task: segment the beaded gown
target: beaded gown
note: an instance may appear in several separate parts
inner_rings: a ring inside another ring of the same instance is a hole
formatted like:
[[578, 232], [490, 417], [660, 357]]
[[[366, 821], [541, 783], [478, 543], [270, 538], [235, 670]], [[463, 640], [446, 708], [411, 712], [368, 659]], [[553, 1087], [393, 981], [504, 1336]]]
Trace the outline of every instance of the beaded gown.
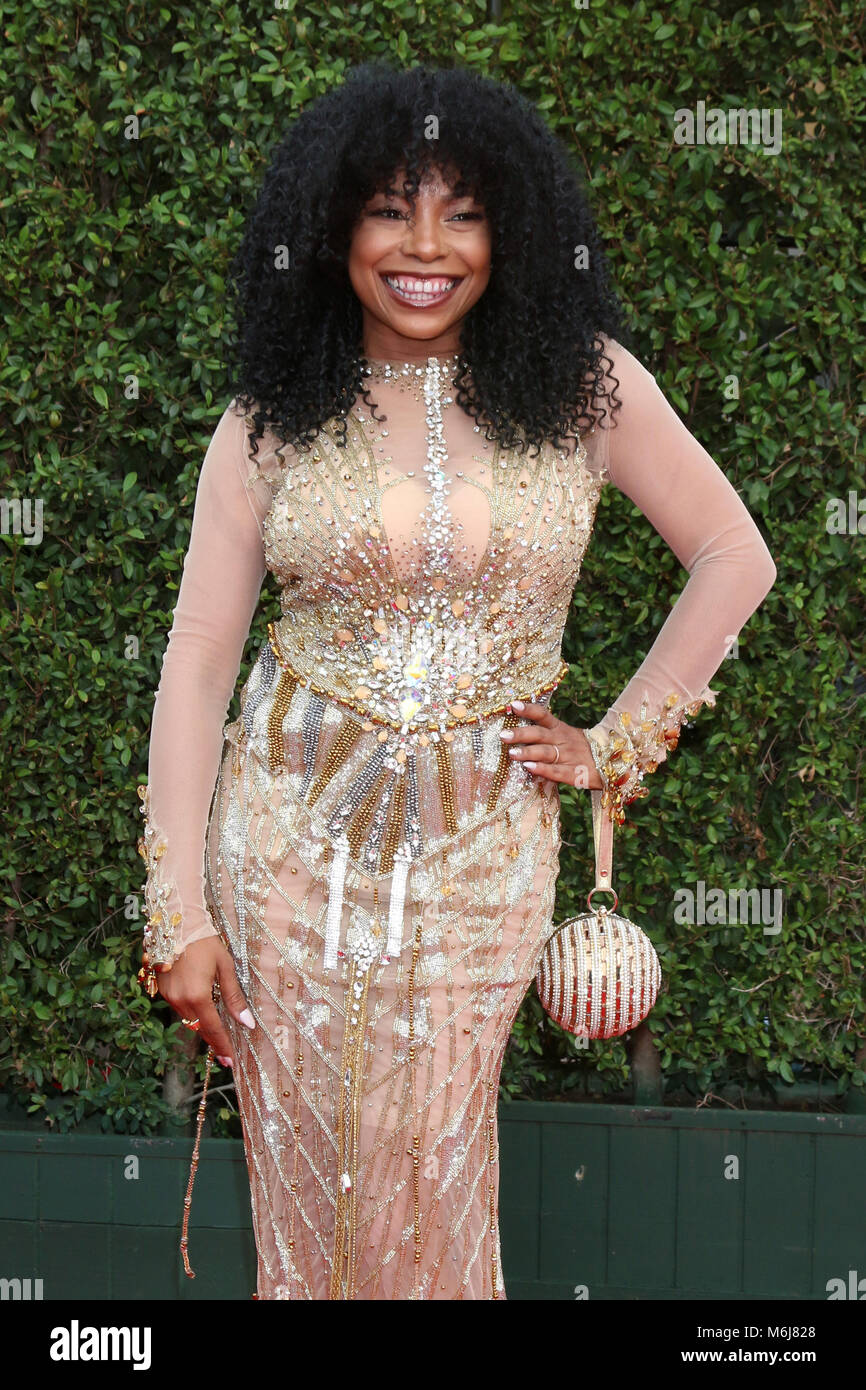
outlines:
[[[560, 642], [604, 484], [618, 486], [647, 516], [689, 572], [685, 588], [633, 679], [592, 730], [602, 743], [630, 716], [666, 714], [669, 729], [716, 696], [707, 685], [738, 631], [770, 588], [776, 570], [756, 526], [728, 479], [680, 421], [646, 369], [614, 342], [609, 349], [623, 404], [616, 429], [598, 427], [573, 449], [511, 450], [490, 442], [455, 400], [452, 358], [369, 362], [370, 407], [360, 395], [348, 417], [345, 450], [330, 420], [309, 447], [293, 449], [269, 434], [253, 455], [243, 414], [230, 404], [216, 426], [199, 478], [190, 542], [155, 703], [143, 804], [147, 948], [153, 961], [172, 962], [192, 943], [217, 932], [231, 951], [257, 1027], [249, 1032], [219, 1006], [233, 1041], [235, 1083], [249, 1173], [260, 1299], [500, 1299], [506, 1297], [499, 1243], [497, 1097], [501, 1062], [515, 1016], [551, 934], [560, 849], [559, 785], [522, 767], [499, 736], [520, 719], [506, 708], [512, 699], [547, 701], [565, 672]], [[279, 585], [281, 618], [264, 633], [234, 719], [224, 722], [267, 571]]]

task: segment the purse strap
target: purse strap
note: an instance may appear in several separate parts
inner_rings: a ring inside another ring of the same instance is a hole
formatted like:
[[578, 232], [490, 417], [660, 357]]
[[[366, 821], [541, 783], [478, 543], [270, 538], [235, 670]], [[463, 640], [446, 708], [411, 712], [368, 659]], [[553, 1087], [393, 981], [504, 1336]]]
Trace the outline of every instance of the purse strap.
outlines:
[[613, 891], [612, 878], [613, 843], [614, 824], [610, 817], [604, 813], [602, 806], [602, 790], [591, 789], [595, 860], [595, 889]]

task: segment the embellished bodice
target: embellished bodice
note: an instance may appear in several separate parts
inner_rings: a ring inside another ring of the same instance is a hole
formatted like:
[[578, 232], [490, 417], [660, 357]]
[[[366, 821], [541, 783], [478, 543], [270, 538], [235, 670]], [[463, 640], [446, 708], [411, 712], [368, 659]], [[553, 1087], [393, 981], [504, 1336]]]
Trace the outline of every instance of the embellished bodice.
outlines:
[[361, 401], [349, 415], [346, 448], [339, 447], [333, 427], [324, 427], [313, 447], [282, 468], [264, 528], [266, 562], [281, 586], [282, 617], [276, 628], [277, 647], [302, 681], [409, 736], [441, 729], [502, 709], [511, 700], [549, 689], [562, 677], [561, 641], [570, 602], [593, 525], [601, 484], [589, 473], [582, 444], [570, 457], [550, 446], [523, 454], [487, 442], [468, 416], [454, 405], [448, 375], [436, 358], [410, 371], [424, 398], [414, 417], [389, 381], [381, 424]]

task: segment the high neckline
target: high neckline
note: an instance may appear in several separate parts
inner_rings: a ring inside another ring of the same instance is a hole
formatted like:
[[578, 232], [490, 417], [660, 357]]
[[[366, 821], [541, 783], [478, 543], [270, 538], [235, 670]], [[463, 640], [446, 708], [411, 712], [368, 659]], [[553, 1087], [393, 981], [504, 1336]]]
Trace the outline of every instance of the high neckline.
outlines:
[[452, 354], [434, 354], [423, 357], [396, 357], [384, 358], [372, 357], [361, 354], [369, 374], [376, 376], [423, 374], [434, 361], [445, 370], [455, 370], [462, 359], [462, 353], [458, 352]]

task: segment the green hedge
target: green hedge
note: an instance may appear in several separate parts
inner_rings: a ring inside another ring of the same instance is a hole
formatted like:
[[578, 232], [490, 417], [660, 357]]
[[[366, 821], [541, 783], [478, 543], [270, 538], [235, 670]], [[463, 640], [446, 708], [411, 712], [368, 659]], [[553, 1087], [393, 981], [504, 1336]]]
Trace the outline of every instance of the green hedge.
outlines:
[[[669, 1091], [699, 1098], [815, 1078], [845, 1091], [864, 1087], [864, 832], [862, 822], [864, 537], [827, 532], [827, 501], [865, 489], [854, 362], [864, 362], [862, 240], [853, 212], [862, 171], [864, 85], [855, 4], [671, 5], [502, 3], [502, 22], [487, 22], [485, 5], [321, 4], [239, 7], [32, 3], [6, 13], [2, 122], [7, 190], [0, 200], [7, 285], [0, 362], [5, 498], [43, 499], [42, 543], [4, 535], [3, 822], [2, 1068], [9, 1101], [64, 1128], [86, 1118], [107, 1128], [152, 1131], [166, 1115], [161, 1081], [179, 1030], [165, 1004], [150, 1005], [135, 985], [140, 933], [137, 783], [146, 775], [148, 725], [205, 446], [228, 396], [221, 361], [224, 272], [269, 151], [291, 113], [330, 87], [351, 64], [380, 54], [400, 63], [458, 61], [514, 82], [540, 107], [590, 177], [597, 213], [640, 356], [751, 506], [779, 568], [777, 585], [712, 683], [720, 701], [698, 717], [617, 842], [616, 878], [624, 910], [651, 929], [668, 983], [651, 1022]], [[553, 708], [582, 725], [597, 719], [635, 671], [686, 577], [670, 551], [630, 503], [611, 489], [604, 496], [565, 643], [574, 674]], [[619, 1094], [629, 1078], [623, 1042], [580, 1050], [544, 1020], [533, 994], [522, 1009], [502, 1073], [507, 1095]], [[783, 889], [784, 931], [675, 924], [674, 892], [700, 879], [713, 886]], [[725, 107], [758, 105], [783, 111], [783, 149], [675, 144], [674, 111], [703, 101]], [[590, 879], [589, 801], [567, 790], [559, 914], [579, 910]], [[241, 672], [276, 602], [270, 586]]]

